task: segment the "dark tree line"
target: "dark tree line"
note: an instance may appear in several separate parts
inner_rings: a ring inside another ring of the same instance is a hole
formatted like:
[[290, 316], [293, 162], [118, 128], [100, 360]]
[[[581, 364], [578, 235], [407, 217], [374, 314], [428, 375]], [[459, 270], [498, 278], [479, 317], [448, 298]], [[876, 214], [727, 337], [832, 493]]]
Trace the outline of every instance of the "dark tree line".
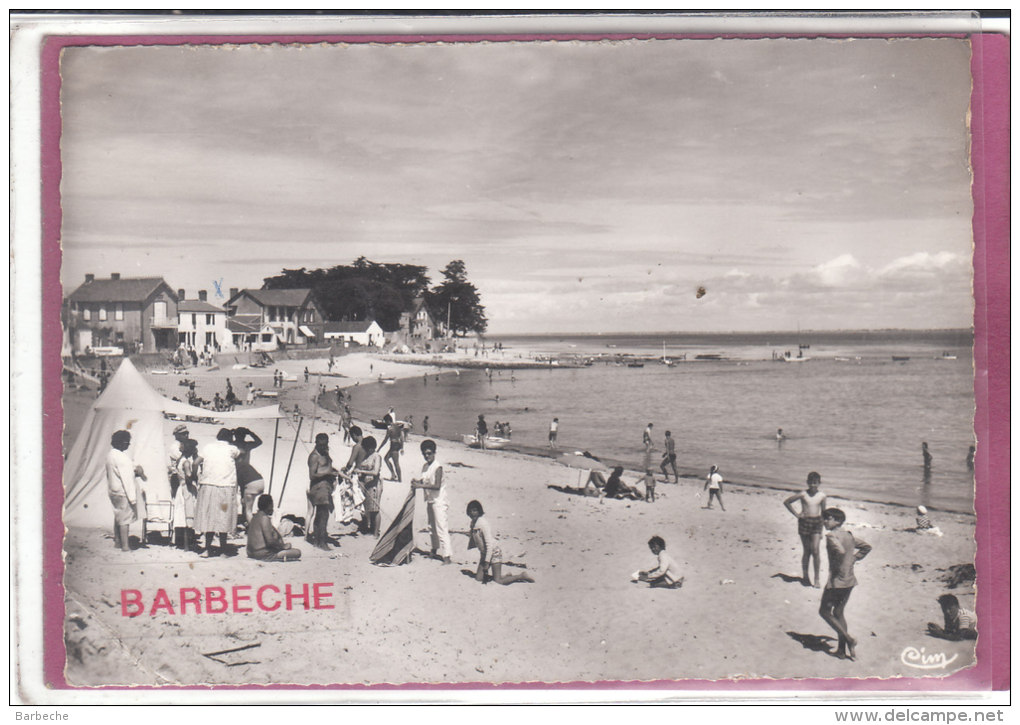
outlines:
[[401, 312], [410, 311], [417, 297], [422, 298], [433, 317], [444, 324], [448, 321], [453, 332], [462, 336], [470, 332], [484, 332], [488, 323], [477, 290], [468, 280], [464, 263], [460, 260], [451, 261], [442, 272], [445, 280], [432, 290], [426, 267], [417, 265], [377, 263], [360, 257], [350, 265], [339, 265], [324, 269], [283, 269], [282, 274], [264, 279], [263, 289], [309, 288], [326, 319], [342, 321], [376, 320], [384, 330], [398, 330]]

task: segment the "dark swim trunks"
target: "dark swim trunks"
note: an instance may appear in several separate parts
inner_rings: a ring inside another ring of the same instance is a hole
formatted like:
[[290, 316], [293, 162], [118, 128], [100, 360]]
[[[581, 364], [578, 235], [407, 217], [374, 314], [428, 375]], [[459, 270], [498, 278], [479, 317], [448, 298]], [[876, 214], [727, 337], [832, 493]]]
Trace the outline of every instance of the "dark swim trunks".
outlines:
[[798, 520], [798, 530], [800, 536], [809, 536], [823, 533], [823, 528], [822, 517], [800, 517]]

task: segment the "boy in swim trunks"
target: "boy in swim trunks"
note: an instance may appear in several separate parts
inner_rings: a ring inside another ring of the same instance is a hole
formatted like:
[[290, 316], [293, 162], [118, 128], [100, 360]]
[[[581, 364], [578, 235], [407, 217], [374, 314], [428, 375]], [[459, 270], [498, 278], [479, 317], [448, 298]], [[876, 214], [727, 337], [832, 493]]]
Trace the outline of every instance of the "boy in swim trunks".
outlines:
[[844, 612], [853, 587], [857, 584], [853, 568], [855, 563], [871, 552], [871, 546], [856, 537], [850, 532], [842, 528], [846, 514], [840, 509], [830, 508], [823, 511], [823, 526], [827, 531], [826, 540], [829, 562], [829, 576], [821, 600], [819, 614], [839, 635], [836, 658], [854, 660], [857, 641], [849, 634]]
[[[820, 550], [823, 531], [822, 512], [826, 509], [827, 495], [819, 490], [821, 478], [817, 472], [810, 472], [807, 478], [807, 491], [792, 495], [784, 501], [784, 505], [798, 520], [798, 532], [802, 541], [803, 551], [802, 559], [803, 585], [820, 588]], [[810, 561], [813, 556], [815, 577], [813, 586], [809, 574]], [[798, 501], [802, 504], [799, 512], [794, 509], [793, 504]]]

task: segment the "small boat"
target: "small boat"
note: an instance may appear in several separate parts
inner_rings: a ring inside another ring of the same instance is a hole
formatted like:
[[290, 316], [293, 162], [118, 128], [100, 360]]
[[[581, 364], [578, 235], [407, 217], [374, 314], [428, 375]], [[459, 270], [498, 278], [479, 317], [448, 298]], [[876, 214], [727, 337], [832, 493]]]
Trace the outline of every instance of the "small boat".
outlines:
[[699, 354], [695, 356], [695, 360], [722, 360], [722, 354]]
[[170, 371], [164, 370], [154, 369], [149, 372], [153, 375], [168, 375]]
[[849, 362], [851, 359], [848, 357], [835, 356], [834, 360], [840, 362]]
[[810, 357], [785, 357], [781, 359], [788, 363], [800, 363], [805, 362], [811, 359]]
[[378, 382], [385, 384], [394, 384], [396, 381], [396, 379], [392, 377], [380, 377]]
[[911, 357], [907, 356], [897, 356], [893, 355], [891, 359], [895, 362], [902, 362], [909, 361]]
[[955, 355], [951, 355], [947, 353], [944, 353], [943, 355], [936, 357], [936, 359], [945, 360], [957, 360], [957, 356]]
[[643, 368], [645, 364], [638, 362], [632, 362], [627, 364], [627, 367], [632, 368]]
[[[485, 439], [485, 449], [501, 449], [511, 442], [510, 439], [494, 436], [487, 436]], [[473, 434], [464, 434], [462, 437], [463, 442], [471, 448], [480, 448], [478, 437]]]

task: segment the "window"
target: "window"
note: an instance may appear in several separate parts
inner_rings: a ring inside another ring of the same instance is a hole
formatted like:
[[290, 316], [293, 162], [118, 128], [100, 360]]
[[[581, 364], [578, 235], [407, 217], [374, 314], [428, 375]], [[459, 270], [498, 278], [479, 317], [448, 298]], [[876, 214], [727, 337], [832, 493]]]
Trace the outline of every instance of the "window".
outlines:
[[91, 310], [87, 307], [82, 308], [82, 314], [83, 320], [87, 321], [91, 321]]
[[197, 314], [192, 312], [191, 317], [191, 325], [194, 329], [197, 325]]
[[214, 332], [208, 331], [205, 334], [205, 345], [211, 347], [215, 345], [216, 340]]
[[106, 321], [107, 319], [107, 312], [105, 308], [106, 307], [100, 307], [99, 310], [99, 314], [98, 319], [101, 321]]
[[215, 323], [214, 318], [214, 314], [207, 313], [205, 317], [205, 322], [207, 326], [213, 326]]
[[115, 316], [115, 320], [120, 321], [124, 319], [124, 308], [122, 303], [116, 303], [114, 312]]
[[155, 319], [160, 320], [165, 320], [167, 316], [167, 303], [164, 301], [156, 301], [154, 304], [153, 314]]
[[117, 331], [115, 334], [115, 339], [118, 344], [120, 344], [124, 342], [125, 336], [124, 338], [124, 333], [121, 331]]

